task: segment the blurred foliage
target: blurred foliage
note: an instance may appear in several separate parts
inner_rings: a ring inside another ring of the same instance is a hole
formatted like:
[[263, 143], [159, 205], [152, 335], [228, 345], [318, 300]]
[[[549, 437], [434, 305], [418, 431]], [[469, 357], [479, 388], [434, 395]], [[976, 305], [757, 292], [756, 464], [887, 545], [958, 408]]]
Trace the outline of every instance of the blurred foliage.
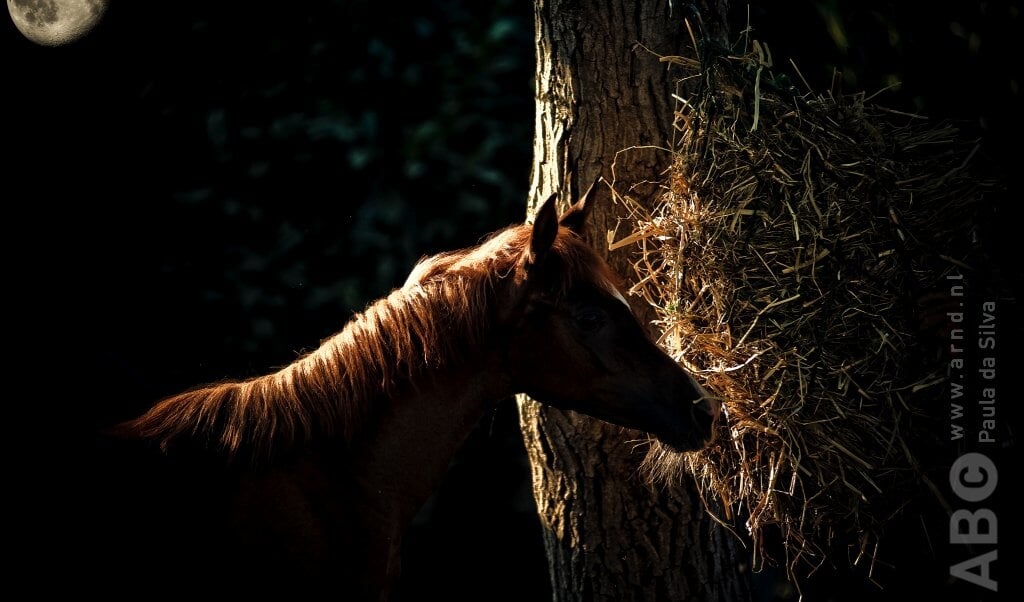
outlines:
[[[71, 310], [109, 341], [90, 359], [100, 370], [118, 366], [138, 380], [130, 412], [176, 389], [206, 380], [253, 375], [285, 363], [343, 325], [351, 314], [401, 283], [419, 256], [475, 243], [486, 233], [524, 218], [532, 142], [533, 30], [530, 4], [508, 0], [484, 3], [450, 0], [401, 6], [369, 1], [321, 1], [289, 6], [267, 2], [174, 2], [116, 3], [94, 33], [75, 45], [56, 49], [33, 46], [10, 28], [2, 42], [11, 62], [14, 96], [5, 98], [7, 113], [25, 116], [4, 125], [8, 145], [21, 151], [12, 167], [25, 202], [15, 203], [26, 222], [49, 222], [41, 242], [66, 257], [30, 274], [50, 287], [63, 278], [93, 292]], [[47, 303], [60, 294], [40, 294]], [[148, 347], [143, 357], [130, 350]]]
[[[170, 148], [188, 150], [182, 178], [171, 191], [173, 213], [217, 258], [205, 293], [209, 301], [239, 300], [240, 324], [253, 323], [240, 342], [241, 351], [254, 352], [266, 340], [286, 338], [296, 309], [332, 317], [336, 327], [368, 301], [399, 284], [420, 254], [472, 243], [485, 232], [523, 217], [531, 131], [531, 27], [524, 10], [514, 14], [512, 1], [494, 3], [436, 2], [400, 8], [378, 2], [319, 2], [284, 15], [278, 6], [255, 4], [239, 10], [210, 8], [194, 14], [187, 41], [153, 76], [142, 95], [151, 112], [165, 115]], [[178, 269], [178, 255], [167, 260], [169, 272]]]

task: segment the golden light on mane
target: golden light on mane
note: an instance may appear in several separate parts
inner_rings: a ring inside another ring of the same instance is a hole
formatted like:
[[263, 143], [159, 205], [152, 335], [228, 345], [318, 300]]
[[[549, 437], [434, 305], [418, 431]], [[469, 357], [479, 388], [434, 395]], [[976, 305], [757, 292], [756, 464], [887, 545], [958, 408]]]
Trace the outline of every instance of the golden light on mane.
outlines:
[[[514, 226], [497, 233], [477, 247], [439, 254], [419, 261], [403, 286], [356, 314], [340, 332], [323, 341], [318, 348], [275, 373], [243, 381], [225, 382], [191, 390], [163, 400], [142, 416], [123, 425], [129, 434], [155, 441], [165, 451], [181, 443], [216, 449], [233, 459], [243, 456], [254, 462], [320, 438], [339, 437], [350, 442], [370, 414], [399, 387], [480, 352], [497, 314], [495, 306], [508, 298], [506, 293], [530, 243], [531, 226]], [[560, 273], [559, 289], [550, 293], [560, 296], [582, 279], [601, 284], [617, 281], [583, 241], [563, 228], [552, 247], [551, 262]]]

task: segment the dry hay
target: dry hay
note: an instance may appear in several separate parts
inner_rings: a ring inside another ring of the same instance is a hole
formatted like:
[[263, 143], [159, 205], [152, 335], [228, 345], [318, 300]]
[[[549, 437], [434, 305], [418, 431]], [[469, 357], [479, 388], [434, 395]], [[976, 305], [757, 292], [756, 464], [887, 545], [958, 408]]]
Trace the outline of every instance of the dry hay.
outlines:
[[826, 559], [832, 538], [857, 541], [869, 560], [887, 521], [898, 514], [903, 501], [931, 485], [919, 469], [920, 420], [927, 424], [923, 437], [940, 435], [927, 416], [941, 417], [942, 408], [924, 408], [942, 387], [942, 362], [920, 344], [913, 304], [961, 265], [950, 249], [964, 238], [984, 186], [968, 173], [975, 142], [964, 142], [956, 128], [874, 105], [867, 96], [806, 93], [771, 77], [764, 48], [757, 43], [750, 54], [719, 59], [710, 69], [680, 57], [662, 57], [691, 71], [690, 96], [677, 95], [678, 144], [672, 150], [675, 161], [662, 186], [663, 193], [653, 212], [631, 202], [622, 182], [611, 184], [618, 198], [634, 209], [629, 220], [633, 232], [611, 246], [639, 245], [635, 290], [657, 309], [665, 348], [698, 375], [706, 388], [724, 402], [726, 418], [713, 446], [700, 454], [673, 455], [654, 445], [645, 464], [663, 476], [681, 468], [695, 476], [703, 497], [726, 523], [740, 516], [756, 544], [770, 525], [781, 535], [789, 569], [813, 567]]

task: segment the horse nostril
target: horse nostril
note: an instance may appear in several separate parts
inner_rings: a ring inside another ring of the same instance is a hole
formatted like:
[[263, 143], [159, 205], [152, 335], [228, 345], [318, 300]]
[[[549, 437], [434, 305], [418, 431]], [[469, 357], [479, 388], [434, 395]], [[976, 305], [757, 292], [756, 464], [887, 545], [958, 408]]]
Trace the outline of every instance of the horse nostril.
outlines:
[[711, 422], [713, 423], [717, 421], [721, 413], [721, 402], [717, 399], [705, 395], [697, 405], [701, 409], [711, 416]]

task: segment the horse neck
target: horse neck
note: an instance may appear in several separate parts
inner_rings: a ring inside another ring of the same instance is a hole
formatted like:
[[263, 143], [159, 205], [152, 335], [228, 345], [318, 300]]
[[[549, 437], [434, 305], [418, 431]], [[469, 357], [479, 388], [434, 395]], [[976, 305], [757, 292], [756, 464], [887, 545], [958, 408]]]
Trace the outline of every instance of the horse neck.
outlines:
[[464, 367], [438, 373], [428, 382], [406, 390], [395, 396], [382, 412], [367, 436], [356, 441], [352, 452], [363, 481], [378, 483], [378, 491], [396, 493], [393, 499], [409, 501], [413, 508], [406, 508], [399, 518], [410, 519], [439, 483], [453, 456], [485, 412], [502, 399], [512, 395], [510, 379], [498, 366], [498, 361], [487, 361], [485, 366]]
[[486, 411], [499, 401], [512, 395], [511, 380], [504, 371], [498, 358], [485, 358], [473, 365], [440, 372], [427, 383], [408, 388], [395, 397], [382, 412], [367, 436], [356, 441], [351, 450], [351, 465], [363, 499], [358, 506], [370, 514], [362, 517], [363, 524], [377, 535], [373, 540], [389, 547], [378, 552], [394, 557], [398, 552], [401, 536], [423, 504], [439, 485], [454, 455]]

